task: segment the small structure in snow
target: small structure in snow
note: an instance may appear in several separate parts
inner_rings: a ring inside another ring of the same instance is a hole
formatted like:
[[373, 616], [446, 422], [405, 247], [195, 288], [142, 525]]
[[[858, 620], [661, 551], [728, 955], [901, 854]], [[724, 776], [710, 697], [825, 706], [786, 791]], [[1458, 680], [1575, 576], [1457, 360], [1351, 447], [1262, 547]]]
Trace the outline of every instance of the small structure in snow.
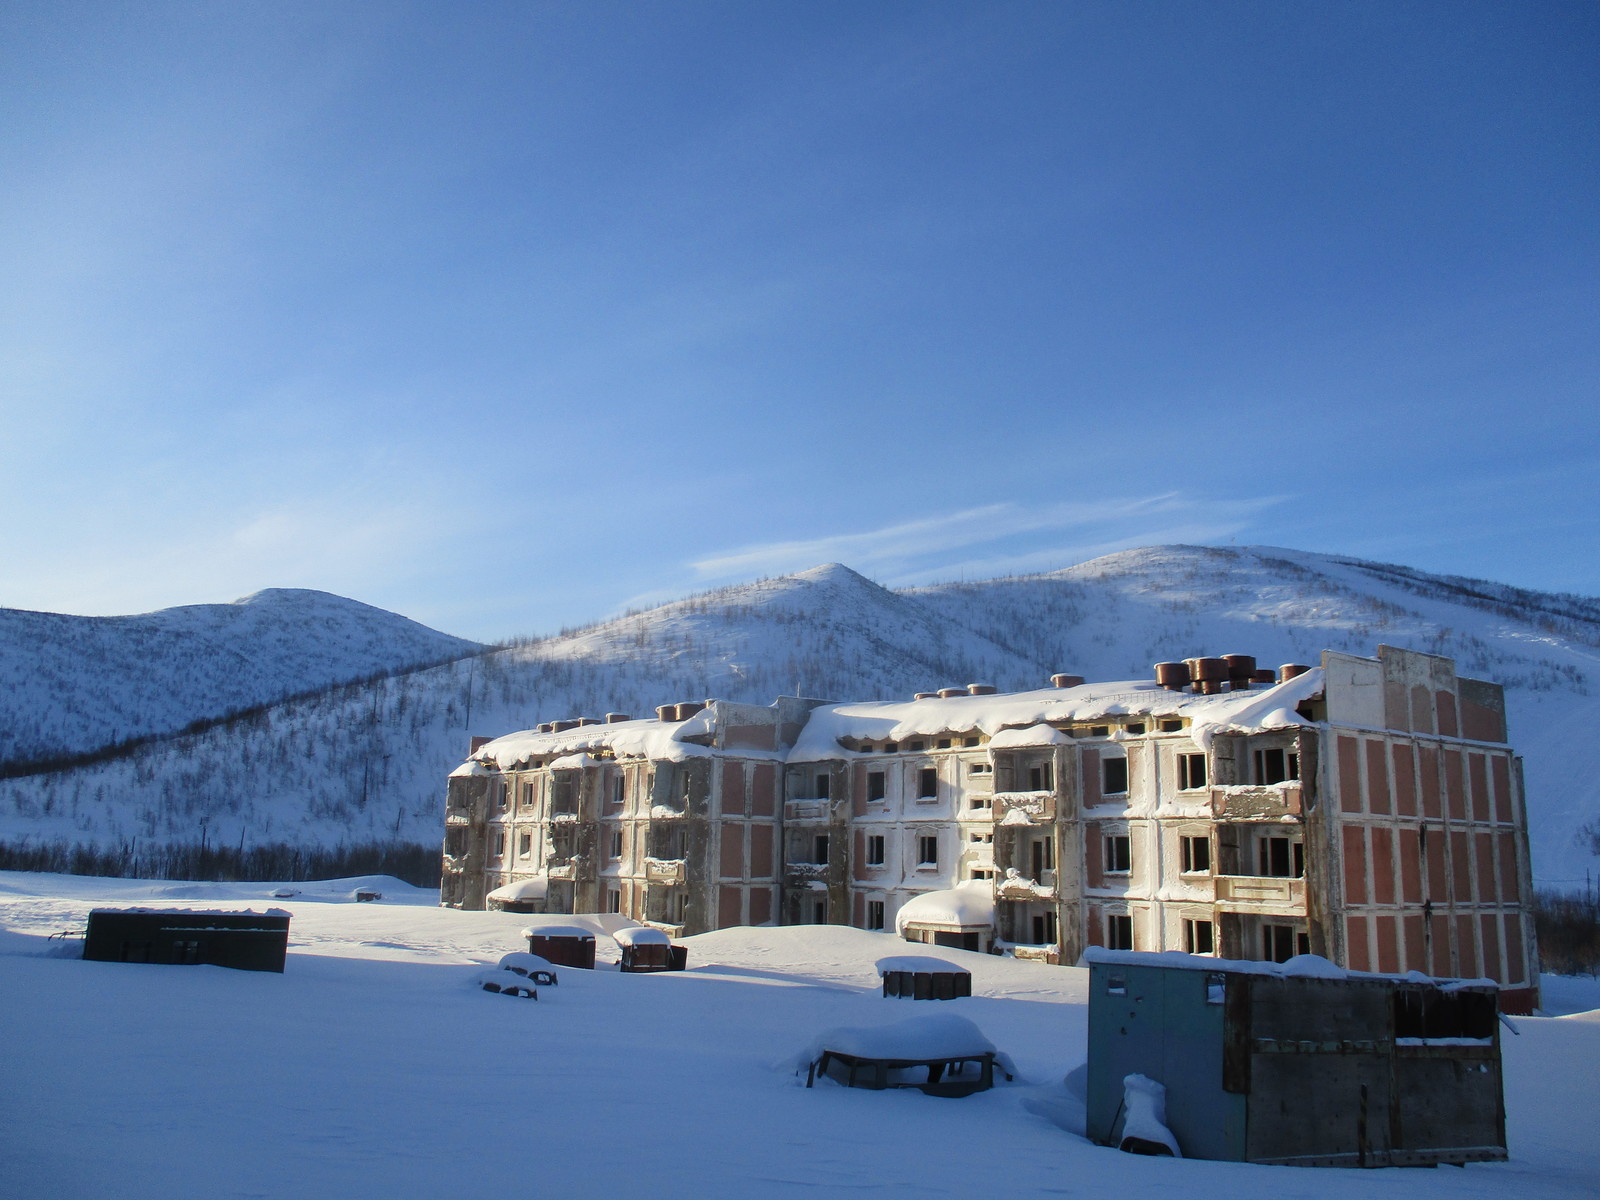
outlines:
[[268, 909], [265, 913], [136, 908], [132, 909], [94, 909], [89, 915], [83, 950], [84, 960], [192, 965], [207, 964], [247, 970], [284, 972], [291, 914], [278, 908]]
[[559, 982], [552, 963], [537, 955], [525, 952], [512, 952], [500, 957], [498, 968], [530, 979], [539, 986], [555, 986]]
[[485, 897], [487, 909], [517, 913], [540, 913], [545, 912], [549, 881], [547, 877], [541, 876], [510, 883], [490, 891]]
[[988, 951], [992, 944], [995, 919], [995, 904], [992, 884], [986, 880], [972, 880], [950, 889], [924, 893], [906, 902], [896, 915], [896, 932], [906, 940], [957, 949]]
[[538, 1000], [537, 988], [532, 980], [526, 975], [510, 970], [497, 969], [480, 973], [475, 980], [478, 987], [487, 992], [509, 996]]
[[687, 947], [673, 944], [663, 931], [649, 926], [635, 926], [615, 930], [612, 935], [621, 950], [619, 970], [630, 973], [646, 973], [686, 970]]
[[382, 893], [374, 888], [368, 887], [358, 887], [352, 894], [352, 898], [358, 902], [371, 902], [378, 901], [383, 899]]
[[807, 1087], [812, 1087], [818, 1077], [828, 1077], [845, 1086], [875, 1090], [912, 1088], [933, 1096], [960, 1097], [991, 1088], [997, 1066], [1009, 1081], [1015, 1074], [1011, 1063], [971, 1021], [961, 1016], [941, 1014], [910, 1018], [880, 1027], [840, 1027], [822, 1034], [800, 1060], [807, 1072]]
[[971, 996], [971, 972], [957, 965], [939, 958], [919, 956], [891, 956], [877, 961], [876, 968], [882, 978], [883, 996], [925, 1000], [947, 1000]]
[[527, 940], [529, 953], [541, 957], [553, 964], [583, 969], [593, 969], [595, 962], [595, 933], [591, 930], [580, 926], [540, 925], [523, 929], [522, 934]]
[[[1281, 963], [1243, 962], [1180, 954], [1091, 949], [1084, 957], [1090, 968], [1087, 1134], [1105, 1145], [1162, 1140], [1151, 1132], [1164, 1128], [1187, 1157], [1304, 1166], [1417, 1166], [1506, 1159], [1496, 985], [1490, 980], [1440, 981], [1417, 974], [1379, 975], [1351, 971], [1309, 954]], [[1165, 1114], [1136, 1108], [1129, 1080], [1139, 1075], [1165, 1086]]]

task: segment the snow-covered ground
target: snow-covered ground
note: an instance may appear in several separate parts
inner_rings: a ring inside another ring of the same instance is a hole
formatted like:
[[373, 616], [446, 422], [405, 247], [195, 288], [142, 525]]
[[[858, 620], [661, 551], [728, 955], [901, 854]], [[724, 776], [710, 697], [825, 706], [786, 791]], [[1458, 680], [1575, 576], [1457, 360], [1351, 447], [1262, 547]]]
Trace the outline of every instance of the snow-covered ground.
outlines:
[[[1600, 1148], [1594, 1136], [1600, 1087], [1600, 981], [1546, 980], [1556, 1016], [1519, 1019], [1520, 1037], [1505, 1037], [1510, 1162], [1431, 1170], [1317, 1170], [1139, 1158], [1096, 1147], [1079, 1137], [1082, 1113], [1065, 1078], [1084, 1060], [1085, 972], [939, 949], [973, 970], [974, 996], [936, 1006], [879, 997], [874, 960], [916, 949], [887, 935], [835, 927], [729, 929], [689, 939], [689, 972], [646, 976], [567, 970], [533, 1002], [476, 991], [470, 977], [521, 944], [525, 916], [437, 909], [436, 894], [384, 879], [291, 885], [301, 894], [273, 899], [274, 884], [175, 884], [0, 872], [0, 1194], [10, 1200], [122, 1197], [200, 1198], [675, 1197], [809, 1196], [870, 1190], [887, 1196], [1072, 1195], [1117, 1196], [1269, 1194], [1299, 1197], [1594, 1197], [1600, 1189]], [[967, 1017], [1018, 1064], [1018, 1081], [963, 1100], [805, 1086], [787, 1067], [820, 1030], [885, 1023], [934, 1008]], [[61, 957], [49, 933], [78, 927], [94, 905], [287, 908], [294, 914], [285, 974], [90, 962]], [[377, 885], [382, 902], [353, 903], [356, 884]]]

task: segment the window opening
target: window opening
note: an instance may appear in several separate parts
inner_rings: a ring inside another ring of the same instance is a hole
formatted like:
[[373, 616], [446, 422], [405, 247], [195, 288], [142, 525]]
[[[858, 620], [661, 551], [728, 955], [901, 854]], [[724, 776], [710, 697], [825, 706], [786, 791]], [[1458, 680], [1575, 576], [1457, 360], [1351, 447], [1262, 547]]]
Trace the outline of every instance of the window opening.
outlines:
[[830, 838], [827, 834], [814, 835], [812, 863], [826, 865], [829, 860]]
[[1209, 873], [1211, 868], [1210, 843], [1209, 838], [1197, 836], [1193, 837], [1185, 836], [1180, 839], [1181, 871], [1186, 874], [1194, 874]]
[[1102, 769], [1103, 795], [1114, 795], [1126, 793], [1128, 789], [1128, 763], [1125, 757], [1118, 756], [1102, 759]]
[[1207, 787], [1207, 765], [1205, 753], [1196, 754], [1179, 754], [1178, 761], [1181, 790], [1193, 790]]
[[1183, 923], [1185, 947], [1186, 952], [1193, 955], [1210, 955], [1215, 952], [1214, 923], [1208, 920], [1195, 920], [1185, 919]]
[[883, 930], [885, 926], [885, 903], [880, 900], [868, 900], [866, 904], [867, 915], [866, 920], [866, 927], [870, 930]]
[[937, 798], [938, 788], [936, 768], [923, 768], [919, 770], [918, 799], [932, 799]]
[[1107, 835], [1103, 838], [1104, 858], [1104, 871], [1108, 874], [1126, 874], [1131, 872], [1131, 844], [1129, 835]]
[[919, 839], [919, 866], [937, 866], [939, 860], [938, 839], [937, 835], [921, 835]]
[[1253, 757], [1257, 785], [1267, 785], [1299, 779], [1299, 762], [1297, 753], [1281, 748], [1255, 749]]
[[1109, 914], [1106, 919], [1107, 949], [1133, 949], [1133, 925], [1131, 916], [1123, 914]]
[[866, 841], [867, 864], [874, 866], [884, 866], [886, 855], [885, 835], [868, 835]]

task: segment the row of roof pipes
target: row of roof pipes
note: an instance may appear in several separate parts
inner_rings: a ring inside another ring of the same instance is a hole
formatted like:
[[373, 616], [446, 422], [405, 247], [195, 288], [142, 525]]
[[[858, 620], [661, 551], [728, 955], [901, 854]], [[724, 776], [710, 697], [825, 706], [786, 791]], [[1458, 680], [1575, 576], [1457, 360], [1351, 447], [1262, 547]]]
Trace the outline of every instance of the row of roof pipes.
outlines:
[[[1218, 657], [1203, 657], [1154, 664], [1157, 685], [1171, 691], [1191, 690], [1196, 694], [1213, 695], [1228, 690], [1247, 690], [1254, 685], [1286, 682], [1312, 669], [1304, 664], [1283, 664], [1277, 670], [1257, 669], [1255, 657], [1248, 655], [1231, 654]], [[950, 687], [914, 693], [913, 700], [949, 699], [960, 696], [996, 695], [997, 687], [984, 683], [972, 683], [962, 687]], [[586, 717], [542, 723], [537, 726], [538, 733], [558, 733], [569, 729], [604, 723], [613, 724], [633, 720], [629, 714], [608, 712], [603, 721]], [[657, 719], [663, 722], [682, 722], [704, 710], [709, 702], [690, 701], [656, 706]], [[1051, 686], [1060, 689], [1082, 686], [1086, 679], [1080, 675], [1060, 673], [1051, 676]]]

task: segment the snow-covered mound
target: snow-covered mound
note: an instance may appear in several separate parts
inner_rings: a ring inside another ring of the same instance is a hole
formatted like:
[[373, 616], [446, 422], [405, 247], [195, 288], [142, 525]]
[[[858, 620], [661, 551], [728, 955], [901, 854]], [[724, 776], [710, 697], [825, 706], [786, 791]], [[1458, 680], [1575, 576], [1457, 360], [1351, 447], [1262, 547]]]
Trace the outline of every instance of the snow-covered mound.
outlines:
[[135, 616], [87, 617], [0, 608], [0, 765], [94, 751], [113, 743], [174, 730], [309, 691], [476, 652], [480, 645], [432, 630], [402, 616], [327, 593], [297, 589], [267, 589], [232, 603], [185, 606]]

